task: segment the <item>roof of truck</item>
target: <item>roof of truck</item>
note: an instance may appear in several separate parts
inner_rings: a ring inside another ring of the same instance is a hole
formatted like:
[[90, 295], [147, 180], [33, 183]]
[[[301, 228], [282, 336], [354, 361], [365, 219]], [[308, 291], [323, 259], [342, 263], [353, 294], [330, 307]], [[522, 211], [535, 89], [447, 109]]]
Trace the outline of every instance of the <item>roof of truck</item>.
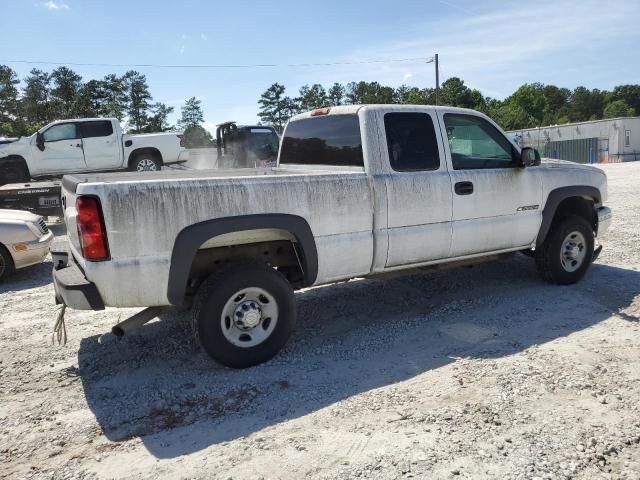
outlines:
[[291, 120], [297, 120], [314, 116], [333, 115], [338, 115], [357, 114], [359, 110], [363, 108], [372, 109], [386, 109], [414, 111], [417, 109], [444, 110], [449, 111], [458, 111], [461, 113], [468, 112], [479, 113], [474, 110], [464, 108], [445, 106], [423, 105], [395, 104], [357, 104], [355, 105], [345, 105], [326, 107], [316, 109], [298, 114], [292, 117]]

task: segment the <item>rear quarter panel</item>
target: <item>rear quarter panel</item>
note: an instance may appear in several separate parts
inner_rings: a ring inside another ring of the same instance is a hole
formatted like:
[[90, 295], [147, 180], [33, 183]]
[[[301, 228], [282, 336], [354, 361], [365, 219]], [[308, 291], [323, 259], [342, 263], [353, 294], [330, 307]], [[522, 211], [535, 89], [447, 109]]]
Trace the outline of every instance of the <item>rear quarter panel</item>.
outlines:
[[[87, 278], [96, 284], [107, 306], [145, 306], [168, 305], [167, 288], [172, 249], [178, 233], [187, 226], [214, 218], [263, 213], [283, 213], [297, 215], [307, 220], [314, 236], [318, 252], [319, 269], [316, 284], [369, 273], [373, 255], [373, 236], [372, 231], [373, 213], [369, 181], [363, 173], [268, 175], [215, 179], [193, 179], [147, 182], [143, 181], [93, 184], [85, 183], [78, 185], [78, 194], [95, 194], [101, 199], [112, 260], [104, 262], [82, 262]], [[69, 228], [76, 222], [73, 218], [67, 218]], [[67, 209], [68, 215], [74, 215], [74, 210]]]

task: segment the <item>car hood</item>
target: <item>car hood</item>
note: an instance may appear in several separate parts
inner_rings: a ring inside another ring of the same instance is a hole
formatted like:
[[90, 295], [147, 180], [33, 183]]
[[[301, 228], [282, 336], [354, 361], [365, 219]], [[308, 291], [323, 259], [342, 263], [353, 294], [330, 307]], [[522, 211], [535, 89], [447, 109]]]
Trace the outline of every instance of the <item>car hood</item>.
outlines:
[[549, 168], [567, 168], [579, 170], [586, 171], [596, 172], [604, 174], [604, 173], [601, 169], [594, 165], [581, 164], [579, 163], [564, 160], [545, 158], [541, 162], [541, 166]]
[[21, 151], [29, 144], [29, 137], [22, 137], [17, 140], [4, 144], [0, 144], [0, 158], [4, 157], [16, 152]]
[[32, 213], [27, 211], [4, 209], [0, 209], [0, 222], [5, 221], [9, 221], [16, 222], [14, 221], [34, 222], [38, 220], [38, 216]]

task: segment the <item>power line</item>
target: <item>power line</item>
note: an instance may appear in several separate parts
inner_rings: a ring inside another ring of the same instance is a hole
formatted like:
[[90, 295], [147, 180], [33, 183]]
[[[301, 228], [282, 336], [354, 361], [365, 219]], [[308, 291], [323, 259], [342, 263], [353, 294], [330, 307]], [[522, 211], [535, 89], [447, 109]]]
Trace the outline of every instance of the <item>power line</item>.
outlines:
[[263, 68], [286, 68], [307, 67], [330, 66], [341, 66], [369, 64], [392, 63], [424, 62], [429, 63], [433, 62], [434, 58], [416, 57], [411, 58], [370, 60], [338, 62], [314, 63], [272, 64], [202, 64], [198, 65], [178, 64], [125, 64], [103, 63], [61, 62], [26, 60], [0, 60], [0, 63], [44, 65], [76, 66], [122, 68], [168, 68], [185, 69], [189, 68], [200, 69], [240, 69]]

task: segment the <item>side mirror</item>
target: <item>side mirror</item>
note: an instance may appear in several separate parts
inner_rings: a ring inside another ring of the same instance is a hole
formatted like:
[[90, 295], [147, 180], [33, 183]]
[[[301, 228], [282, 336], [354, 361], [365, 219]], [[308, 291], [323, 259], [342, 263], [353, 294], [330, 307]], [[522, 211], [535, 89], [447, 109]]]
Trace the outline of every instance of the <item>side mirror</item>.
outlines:
[[36, 135], [36, 145], [40, 151], [44, 151], [45, 147], [44, 137], [42, 133], [38, 132]]
[[529, 147], [523, 147], [521, 151], [521, 166], [526, 167], [538, 166], [541, 162], [540, 154], [536, 149]]

